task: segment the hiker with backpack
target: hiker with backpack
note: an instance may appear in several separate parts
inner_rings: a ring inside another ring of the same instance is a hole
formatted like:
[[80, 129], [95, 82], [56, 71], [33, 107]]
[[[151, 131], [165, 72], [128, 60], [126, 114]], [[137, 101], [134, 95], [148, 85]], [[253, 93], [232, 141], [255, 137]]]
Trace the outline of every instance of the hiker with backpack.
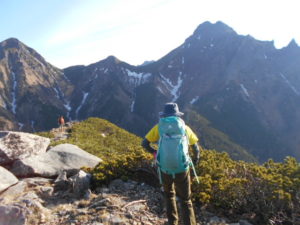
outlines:
[[[160, 118], [159, 123], [154, 126], [147, 134], [142, 142], [142, 146], [149, 152], [155, 155], [160, 181], [163, 187], [166, 203], [168, 223], [170, 225], [178, 225], [178, 215], [176, 201], [176, 196], [179, 197], [181, 206], [184, 225], [196, 225], [196, 221], [191, 198], [190, 166], [195, 171], [194, 164], [198, 164], [200, 157], [200, 151], [197, 143], [198, 139], [190, 127], [188, 127], [180, 117], [184, 114], [179, 111], [178, 105], [175, 103], [166, 103], [164, 107], [164, 111], [160, 113]], [[189, 145], [194, 151], [194, 161], [192, 162], [188, 152]], [[149, 144], [158, 142], [158, 150], [156, 150]]]

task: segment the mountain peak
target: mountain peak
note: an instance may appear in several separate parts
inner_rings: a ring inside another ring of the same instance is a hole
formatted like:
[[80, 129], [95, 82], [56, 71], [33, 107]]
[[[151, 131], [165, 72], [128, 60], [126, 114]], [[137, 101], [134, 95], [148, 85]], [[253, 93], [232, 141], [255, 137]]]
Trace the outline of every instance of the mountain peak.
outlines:
[[297, 54], [295, 55], [300, 56], [300, 46], [296, 43], [295, 39], [292, 39], [287, 46], [282, 48], [281, 50], [285, 52], [288, 52], [288, 54], [291, 54], [295, 56], [294, 54]]
[[25, 45], [16, 38], [10, 38], [8, 39], [7, 39], [0, 43], [1, 46], [5, 48], [20, 48], [21, 45]]
[[195, 34], [202, 34], [207, 33], [211, 34], [213, 33], [217, 34], [226, 33], [231, 33], [236, 34], [236, 32], [230, 27], [221, 21], [217, 21], [216, 23], [212, 23], [208, 21], [206, 21], [198, 26], [194, 33]]
[[105, 60], [111, 63], [113, 63], [117, 64], [123, 62], [116, 57], [111, 55], [112, 56], [108, 56]]
[[[20, 58], [21, 56], [26, 58], [27, 56], [27, 59], [23, 61], [27, 61], [29, 60], [28, 57], [32, 57], [36, 59], [42, 63], [43, 64], [47, 64], [47, 63], [43, 57], [37, 52], [33, 49], [27, 46], [27, 45], [20, 41], [16, 38], [9, 38], [1, 42], [0, 43], [0, 49], [3, 51], [8, 51], [8, 52], [12, 49], [17, 50], [19, 53]], [[4, 57], [3, 53], [2, 56]]]
[[294, 38], [289, 42], [289, 45], [288, 43], [287, 48], [299, 48], [299, 46], [296, 42]]

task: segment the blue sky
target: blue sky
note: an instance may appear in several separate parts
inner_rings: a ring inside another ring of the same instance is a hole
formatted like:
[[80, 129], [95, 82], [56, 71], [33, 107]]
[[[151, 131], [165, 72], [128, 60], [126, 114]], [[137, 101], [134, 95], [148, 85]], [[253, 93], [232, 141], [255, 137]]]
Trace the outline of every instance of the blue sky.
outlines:
[[299, 11], [300, 0], [184, 0], [0, 0], [0, 42], [13, 36], [40, 53], [48, 62], [60, 68], [79, 64], [87, 65], [101, 60], [112, 54], [121, 60], [136, 66], [147, 60], [157, 60], [184, 42], [187, 37], [191, 35], [198, 25], [206, 21], [215, 22], [221, 20], [240, 34], [245, 35], [249, 34], [259, 40], [274, 40], [276, 48], [281, 48], [285, 46], [294, 38], [299, 45], [300, 41]]

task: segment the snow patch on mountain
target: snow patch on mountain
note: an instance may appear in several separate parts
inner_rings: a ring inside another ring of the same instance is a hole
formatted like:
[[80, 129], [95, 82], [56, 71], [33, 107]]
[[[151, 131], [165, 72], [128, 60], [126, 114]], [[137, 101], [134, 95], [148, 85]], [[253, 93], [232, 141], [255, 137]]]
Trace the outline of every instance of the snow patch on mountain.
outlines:
[[[100, 68], [96, 67], [93, 72], [93, 75], [90, 79], [90, 81], [95, 80], [98, 78], [99, 74], [99, 72], [103, 72], [104, 68]], [[93, 79], [91, 78], [94, 77]]]
[[163, 91], [158, 85], [157, 89], [163, 94], [165, 93]]
[[293, 91], [296, 95], [300, 96], [300, 92], [294, 87], [286, 77], [284, 74], [280, 73], [279, 74], [284, 80]]
[[135, 86], [135, 87], [148, 81], [148, 79], [153, 75], [150, 73], [139, 73], [128, 70], [130, 69], [125, 69], [127, 73], [127, 74], [129, 77], [129, 82]]
[[133, 100], [130, 107], [130, 111], [133, 112], [134, 110], [135, 100]]
[[173, 85], [173, 90], [171, 92], [174, 97], [172, 101], [176, 101], [179, 97], [180, 93], [179, 90], [182, 84], [183, 80], [181, 77], [182, 76], [179, 76], [177, 82], [177, 83], [174, 87]]
[[64, 107], [67, 111], [67, 115], [66, 115], [69, 120], [71, 120], [70, 116], [70, 112], [72, 109], [70, 105], [70, 102], [69, 101], [65, 99], [65, 95], [64, 94], [58, 85], [58, 84], [56, 84], [57, 86], [52, 89], [54, 90], [56, 94], [56, 98], [60, 100], [64, 103]]
[[83, 93], [83, 97], [81, 102], [79, 106], [78, 107], [75, 112], [76, 113], [75, 116], [76, 114], [76, 119], [78, 119], [78, 114], [83, 105], [84, 105], [89, 94], [90, 93], [85, 92], [81, 92]]
[[62, 73], [63, 77], [69, 82], [71, 82], [65, 74], [66, 73]]
[[161, 76], [163, 80], [162, 81], [166, 87], [170, 92], [173, 97], [172, 101], [176, 101], [179, 98], [180, 94], [179, 90], [182, 84], [183, 80], [180, 75], [179, 77], [178, 75], [178, 78], [176, 83], [174, 86], [172, 83], [169, 79], [165, 77], [160, 73], [160, 77]]
[[67, 111], [71, 111], [72, 109], [70, 105], [70, 102], [66, 102], [66, 104], [64, 104], [64, 108], [65, 107]]
[[240, 86], [242, 90], [247, 97], [251, 97], [250, 96], [248, 91], [243, 84], [240, 84]]
[[72, 107], [70, 106], [70, 102], [68, 101], [66, 101], [66, 104], [65, 102], [64, 106], [67, 111], [67, 115], [66, 115], [69, 120], [71, 120], [70, 115], [70, 111], [71, 113]]
[[59, 90], [58, 92], [57, 88], [54, 87], [53, 89], [56, 93], [56, 98], [59, 99], [60, 99], [59, 94]]
[[197, 96], [193, 98], [190, 102], [190, 104], [194, 104], [199, 98], [199, 96]]

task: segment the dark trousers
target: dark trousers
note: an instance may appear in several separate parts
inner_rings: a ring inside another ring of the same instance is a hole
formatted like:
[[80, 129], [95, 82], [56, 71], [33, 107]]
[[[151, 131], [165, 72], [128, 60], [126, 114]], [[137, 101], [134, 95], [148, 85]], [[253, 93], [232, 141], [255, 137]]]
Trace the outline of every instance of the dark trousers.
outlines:
[[176, 196], [179, 196], [181, 206], [183, 223], [185, 225], [196, 225], [196, 222], [192, 203], [191, 198], [191, 191], [190, 174], [189, 170], [183, 173], [175, 174], [175, 178], [171, 175], [166, 174], [162, 172], [161, 174], [165, 197], [167, 212], [168, 221], [169, 225], [178, 225], [178, 214], [176, 202]]

